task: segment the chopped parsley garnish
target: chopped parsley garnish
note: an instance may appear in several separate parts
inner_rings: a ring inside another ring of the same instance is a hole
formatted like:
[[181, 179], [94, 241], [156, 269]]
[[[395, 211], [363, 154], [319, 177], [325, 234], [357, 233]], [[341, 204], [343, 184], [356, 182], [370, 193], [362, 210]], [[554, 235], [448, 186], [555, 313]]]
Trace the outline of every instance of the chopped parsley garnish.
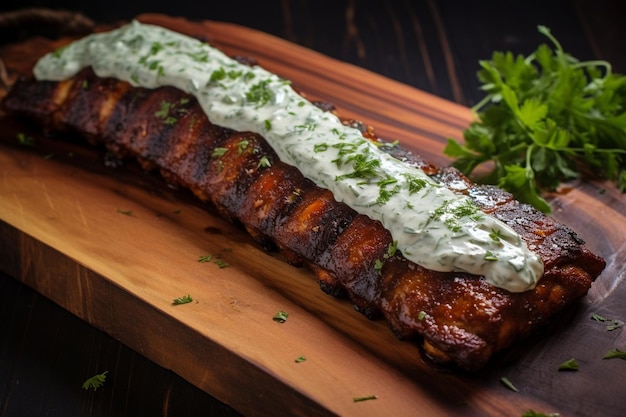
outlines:
[[279, 323], [283, 323], [287, 320], [288, 316], [288, 313], [284, 311], [280, 310], [273, 316], [272, 320], [277, 322]]
[[398, 194], [401, 189], [399, 185], [395, 185], [393, 188], [389, 189], [385, 188], [390, 184], [394, 184], [398, 181], [394, 179], [386, 179], [378, 182], [379, 188], [379, 195], [377, 199], [377, 204], [382, 205], [386, 204], [390, 200], [392, 196]]
[[509, 389], [515, 392], [517, 392], [519, 391], [515, 385], [506, 377], [501, 377], [500, 380], [503, 385]]
[[306, 361], [306, 357], [304, 356], [297, 356], [299, 357], [295, 358], [294, 362], [297, 363], [301, 363], [305, 361]]
[[378, 259], [375, 262], [374, 268], [379, 274], [382, 272], [382, 268], [384, 264], [384, 263], [382, 260]]
[[310, 123], [307, 123], [295, 126], [296, 129], [300, 131], [314, 131], [317, 127], [317, 123], [313, 122], [308, 122]]
[[[212, 72], [210, 77], [209, 82], [214, 82], [221, 81], [227, 79], [235, 80], [243, 75], [243, 70], [237, 70], [239, 71], [234, 70], [226, 71], [224, 67], [220, 67], [220, 68]], [[201, 59], [208, 59], [208, 54], [205, 52], [202, 53], [205, 54], [201, 56]], [[190, 53], [189, 56], [193, 57]], [[206, 61], [200, 61], [203, 62], [208, 62]]]
[[218, 266], [221, 269], [228, 267], [230, 264], [217, 256], [209, 254], [210, 255], [203, 255], [198, 258], [198, 262], [203, 263], [207, 263], [211, 262]]
[[624, 322], [620, 320], [614, 319], [609, 319], [601, 316], [597, 314], [593, 313], [591, 316], [591, 319], [596, 321], [605, 323], [605, 327], [607, 331], [613, 331], [620, 328], [624, 326]]
[[328, 150], [329, 146], [327, 143], [319, 143], [314, 145], [314, 152], [318, 153], [321, 152]]
[[228, 150], [228, 148], [224, 147], [216, 147], [213, 151], [211, 155], [212, 158], [220, 157], [224, 155]]
[[579, 365], [577, 361], [573, 358], [565, 362], [564, 362], [558, 366], [558, 371], [578, 371], [579, 369]]
[[133, 211], [131, 210], [121, 210], [119, 209], [118, 208], [117, 213], [128, 216], [133, 216]]
[[94, 376], [88, 379], [82, 384], [82, 388], [86, 390], [92, 389], [95, 391], [104, 384], [108, 371], [102, 372], [104, 373], [94, 375]]
[[227, 262], [223, 260], [218, 258], [213, 261], [213, 263], [219, 267], [221, 269], [222, 269], [227, 267], [231, 265]]
[[408, 188], [411, 195], [417, 192], [418, 192], [428, 185], [428, 183], [425, 179], [419, 178], [414, 175], [405, 172], [404, 176], [408, 184]]
[[[363, 142], [343, 142], [332, 145], [332, 147], [338, 149], [338, 158], [332, 161], [338, 166], [336, 167], [340, 167], [347, 161], [343, 159], [347, 155], [353, 155], [357, 153], [359, 146], [363, 144]], [[365, 158], [365, 155], [361, 155], [362, 158]], [[354, 156], [350, 157], [353, 158]]]
[[52, 54], [55, 58], [61, 58], [61, 57], [63, 53], [69, 46], [69, 44], [56, 49], [56, 50], [53, 51]]
[[237, 149], [239, 154], [241, 154], [246, 150], [249, 145], [249, 141], [244, 139], [244, 140], [239, 141], [237, 144]]
[[367, 395], [369, 396], [355, 397], [353, 398], [353, 402], [360, 402], [378, 399], [378, 396], [376, 395]]
[[205, 63], [209, 62], [208, 52], [204, 51], [198, 51], [200, 52], [192, 53], [186, 53], [186, 55], [193, 59], [196, 62], [201, 63]]
[[270, 87], [270, 80], [266, 79], [261, 81], [258, 83], [253, 85], [246, 94], [246, 98], [250, 103], [255, 103], [257, 107], [261, 107], [271, 101], [273, 97], [273, 93]]
[[626, 361], [626, 351], [623, 351], [619, 349], [614, 349], [609, 351], [604, 355], [603, 359], [625, 359]]
[[387, 253], [383, 256], [383, 260], [378, 259], [376, 260], [374, 265], [374, 269], [380, 274], [384, 265], [385, 261], [395, 255], [395, 254], [397, 250], [398, 241], [394, 241], [389, 244], [389, 245], [387, 249]]
[[498, 259], [499, 258], [490, 251], [487, 251], [485, 254], [484, 259], [488, 261], [497, 261]]
[[34, 138], [23, 133], [18, 133], [17, 136], [18, 143], [21, 145], [26, 146], [32, 147], [35, 146], [35, 142]]
[[189, 98], [183, 97], [176, 103], [169, 102], [165, 100], [161, 101], [159, 110], [154, 113], [155, 117], [156, 117], [162, 120], [164, 124], [168, 125], [172, 125], [176, 124], [178, 120], [178, 116], [180, 116], [187, 112], [186, 108], [179, 106], [183, 106], [189, 102]]
[[163, 120], [164, 124], [168, 125], [172, 125], [176, 123], [177, 119], [170, 115], [170, 110], [172, 106], [172, 103], [163, 100], [160, 104], [160, 109], [154, 113], [155, 117], [159, 118]]
[[264, 168], [271, 167], [271, 163], [267, 156], [263, 156], [259, 161], [258, 165], [257, 163], [257, 168], [266, 167]]
[[355, 154], [347, 158], [345, 162], [351, 162], [353, 170], [351, 173], [344, 174], [336, 177], [336, 182], [348, 178], [353, 179], [364, 179], [375, 178], [379, 176], [380, 160], [376, 159], [368, 158], [367, 155], [361, 154]]
[[184, 295], [186, 296], [179, 297], [174, 299], [172, 303], [174, 305], [180, 305], [190, 303], [194, 300], [193, 299], [190, 295]]
[[538, 31], [549, 39], [553, 46], [543, 44], [527, 57], [509, 52], [495, 52], [490, 60], [480, 61], [478, 77], [487, 96], [472, 109], [479, 118], [464, 131], [464, 145], [450, 138], [444, 153], [456, 159], [454, 165], [468, 176], [475, 168], [487, 162], [492, 162], [494, 168], [486, 177], [477, 179], [482, 182], [496, 184], [514, 194], [520, 201], [528, 203], [545, 212], [551, 212], [551, 207], [541, 195], [542, 190], [554, 190], [563, 181], [579, 177], [578, 168], [583, 166], [614, 182], [622, 191], [626, 191], [626, 76], [612, 73], [611, 65], [604, 61], [580, 61], [566, 53], [547, 27], [539, 26]]
[[474, 221], [480, 221], [483, 217], [483, 213], [469, 199], [465, 199], [459, 204], [452, 204], [455, 200], [446, 200], [443, 204], [433, 211], [431, 218], [442, 221], [448, 228], [454, 232], [459, 232], [462, 228], [462, 220], [467, 219]]
[[498, 229], [492, 229], [489, 235], [489, 236], [493, 241], [498, 242], [502, 239], [503, 239], [502, 231]]

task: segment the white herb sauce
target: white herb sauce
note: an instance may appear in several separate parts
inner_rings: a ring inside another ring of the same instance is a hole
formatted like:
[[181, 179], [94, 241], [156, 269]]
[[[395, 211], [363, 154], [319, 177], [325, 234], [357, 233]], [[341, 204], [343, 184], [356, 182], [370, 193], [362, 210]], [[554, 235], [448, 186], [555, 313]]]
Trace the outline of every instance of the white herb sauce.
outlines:
[[252, 131], [262, 135], [285, 163], [296, 167], [319, 186], [330, 190], [338, 201], [344, 202], [358, 212], [380, 221], [391, 233], [397, 247], [406, 258], [426, 268], [438, 271], [463, 271], [483, 276], [491, 284], [515, 292], [533, 289], [543, 272], [543, 263], [510, 227], [490, 216], [484, 215], [466, 196], [458, 195], [435, 182], [422, 171], [402, 163], [383, 152], [357, 130], [343, 125], [337, 117], [321, 110], [297, 94], [285, 80], [257, 66], [251, 67], [239, 63], [207, 44], [160, 27], [134, 22], [119, 29], [106, 33], [91, 35], [43, 57], [34, 68], [36, 79], [58, 81], [69, 78], [90, 65], [99, 77], [113, 77], [147, 89], [167, 85], [176, 87], [196, 97], [212, 123], [240, 131]]

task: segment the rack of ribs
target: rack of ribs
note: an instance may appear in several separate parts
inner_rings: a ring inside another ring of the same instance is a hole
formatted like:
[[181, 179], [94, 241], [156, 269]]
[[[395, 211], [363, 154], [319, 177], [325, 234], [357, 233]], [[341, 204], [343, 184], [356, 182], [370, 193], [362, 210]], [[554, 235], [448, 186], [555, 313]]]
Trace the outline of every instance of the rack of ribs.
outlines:
[[[419, 343], [428, 359], [472, 372], [483, 367], [495, 353], [508, 348], [585, 295], [606, 264], [604, 260], [590, 252], [581, 239], [571, 229], [527, 205], [518, 202], [508, 193], [495, 187], [476, 185], [454, 168], [439, 168], [400, 146], [381, 146], [391, 155], [423, 170], [434, 180], [458, 193], [467, 195], [487, 216], [494, 216], [515, 230], [544, 263], [544, 274], [534, 289], [515, 293], [491, 285], [480, 276], [459, 272], [439, 272], [426, 269], [406, 259], [400, 251], [392, 251], [393, 242], [390, 234], [381, 224], [335, 200], [331, 192], [315, 185], [295, 168], [282, 162], [260, 134], [235, 131], [212, 124], [194, 97], [172, 87], [142, 88], [111, 78], [99, 78], [88, 68], [70, 79], [56, 82], [23, 78], [17, 81], [3, 101], [4, 109], [17, 116], [36, 120], [47, 130], [76, 131], [94, 144], [101, 143], [119, 158], [134, 158], [147, 170], [157, 169], [169, 183], [188, 188], [200, 199], [211, 203], [226, 219], [239, 223], [266, 249], [278, 249], [291, 264], [307, 266], [314, 273], [322, 290], [332, 295], [348, 297], [358, 311], [371, 319], [384, 318], [397, 338]], [[365, 138], [378, 141], [371, 128], [362, 128]], [[351, 119], [345, 123], [360, 125]]]

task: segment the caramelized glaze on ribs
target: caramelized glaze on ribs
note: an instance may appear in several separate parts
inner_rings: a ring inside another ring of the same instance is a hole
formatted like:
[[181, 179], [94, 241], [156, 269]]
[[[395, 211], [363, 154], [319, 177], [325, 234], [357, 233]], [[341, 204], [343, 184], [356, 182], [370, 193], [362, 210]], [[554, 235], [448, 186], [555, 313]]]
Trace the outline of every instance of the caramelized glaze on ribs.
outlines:
[[291, 263], [307, 265], [315, 274], [323, 290], [336, 296], [347, 295], [359, 311], [371, 318], [384, 317], [398, 338], [421, 342], [429, 357], [439, 363], [453, 364], [467, 370], [480, 369], [495, 352], [505, 349], [585, 294], [604, 267], [604, 261], [590, 252], [572, 230], [526, 205], [520, 204], [509, 194], [497, 188], [476, 185], [453, 168], [439, 169], [400, 147], [388, 147], [393, 156], [420, 167], [430, 175], [456, 192], [468, 194], [485, 212], [502, 220], [520, 233], [531, 249], [540, 255], [545, 265], [544, 275], [535, 290], [514, 294], [487, 284], [482, 277], [461, 273], [444, 273], [427, 270], [407, 260], [399, 253], [387, 255], [392, 236], [381, 224], [355, 212], [345, 204], [335, 201], [331, 193], [316, 186], [296, 169], [281, 162], [260, 135], [234, 131], [211, 124], [193, 97], [173, 88], [165, 87], [154, 90], [135, 88], [121, 81], [98, 78], [88, 69], [73, 78], [62, 82], [38, 82], [32, 79], [19, 80], [4, 101], [4, 109], [39, 120], [46, 128], [78, 131], [93, 142], [102, 142], [119, 157], [134, 157], [147, 169], [158, 169], [167, 181], [188, 188], [202, 200], [211, 202], [227, 219], [239, 222], [266, 248], [277, 247]]

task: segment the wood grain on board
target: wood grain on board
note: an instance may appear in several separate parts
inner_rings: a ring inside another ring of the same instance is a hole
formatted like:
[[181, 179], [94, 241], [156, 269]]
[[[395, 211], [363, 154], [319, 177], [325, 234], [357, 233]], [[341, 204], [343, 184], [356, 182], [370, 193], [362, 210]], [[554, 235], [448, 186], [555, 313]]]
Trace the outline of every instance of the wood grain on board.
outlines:
[[[383, 321], [370, 321], [353, 310], [348, 302], [323, 295], [310, 272], [289, 266], [273, 254], [264, 253], [241, 229], [224, 221], [184, 191], [168, 189], [160, 179], [133, 166], [112, 169], [104, 166], [102, 153], [68, 141], [53, 141], [38, 134], [34, 127], [5, 118], [0, 121], [0, 269], [32, 287], [65, 308], [246, 415], [450, 415], [520, 415], [528, 409], [572, 415], [622, 415], [626, 405], [614, 381], [624, 374], [624, 364], [601, 360], [604, 351], [626, 345], [622, 330], [608, 332], [588, 318], [593, 311], [607, 317], [624, 318], [625, 274], [626, 199], [612, 185], [580, 181], [552, 198], [556, 217], [573, 227], [594, 251], [607, 258], [608, 266], [585, 300], [526, 343], [494, 359], [487, 369], [474, 375], [459, 374], [436, 368], [423, 361], [416, 346], [396, 340]], [[354, 117], [374, 126], [380, 137], [399, 140], [437, 164], [449, 164], [442, 151], [447, 137], [460, 138], [471, 117], [468, 109], [356, 67], [336, 61], [267, 34], [231, 24], [210, 21], [195, 22], [158, 15], [142, 15], [139, 19], [208, 40], [228, 53], [255, 57], [262, 66], [288, 79], [311, 98], [333, 102], [343, 116]], [[56, 45], [40, 38], [3, 49], [2, 58], [13, 76], [27, 72], [37, 56]], [[581, 371], [564, 375], [555, 371], [558, 364], [574, 356], [583, 364]], [[37, 146], [31, 149], [15, 145], [18, 132], [34, 136]], [[230, 264], [227, 268], [197, 259], [210, 254]], [[173, 306], [172, 299], [189, 294], [195, 299], [191, 304]], [[281, 325], [271, 319], [278, 310], [288, 311], [289, 319]], [[513, 381], [520, 392], [512, 392], [500, 383], [502, 375]], [[376, 395], [378, 399], [355, 403], [352, 398]], [[296, 364], [299, 355], [308, 360]]]

